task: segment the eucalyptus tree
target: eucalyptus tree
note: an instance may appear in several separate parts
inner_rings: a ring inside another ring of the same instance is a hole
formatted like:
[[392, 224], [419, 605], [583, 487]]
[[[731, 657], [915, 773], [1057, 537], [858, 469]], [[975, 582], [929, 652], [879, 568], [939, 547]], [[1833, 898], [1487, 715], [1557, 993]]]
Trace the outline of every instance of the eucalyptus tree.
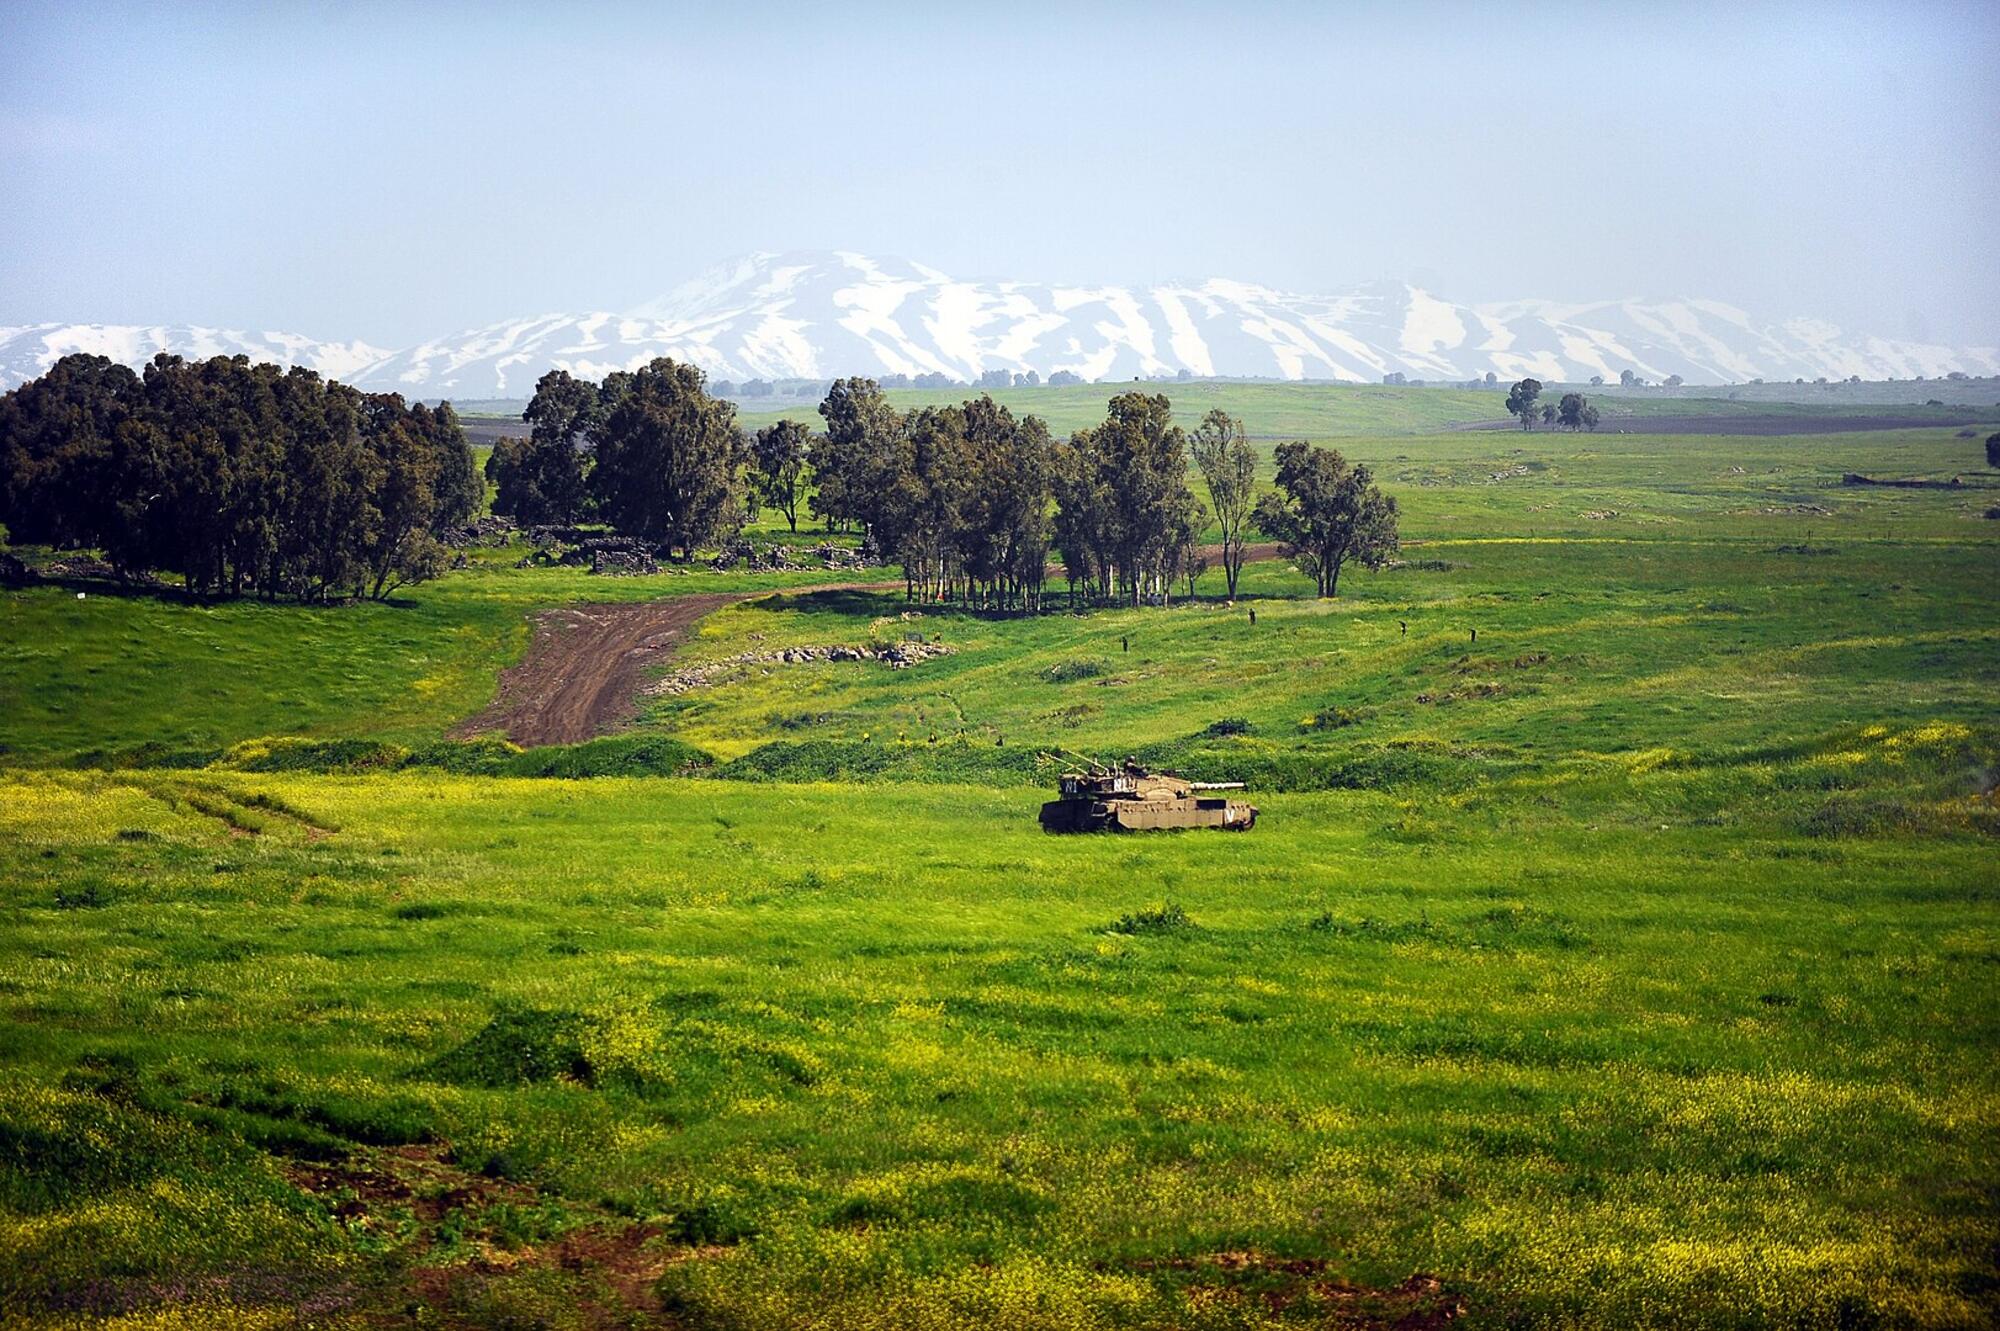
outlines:
[[1256, 457], [1241, 420], [1218, 409], [1211, 410], [1190, 437], [1191, 453], [1209, 492], [1210, 504], [1221, 535], [1220, 556], [1229, 599], [1234, 599], [1247, 548], [1246, 534], [1254, 502]]
[[1523, 430], [1530, 429], [1537, 410], [1537, 402], [1543, 390], [1542, 382], [1531, 377], [1524, 378], [1513, 385], [1506, 400], [1506, 407], [1509, 413], [1519, 418]]
[[1314, 579], [1319, 597], [1336, 597], [1340, 571], [1348, 561], [1358, 562], [1371, 569], [1381, 567], [1398, 549], [1396, 501], [1380, 491], [1366, 465], [1350, 465], [1339, 452], [1294, 441], [1277, 446], [1277, 491], [1263, 496], [1254, 510], [1257, 529], [1279, 541], [1283, 553]]
[[660, 357], [637, 371], [608, 377], [604, 386], [606, 402], [589, 483], [599, 511], [617, 530], [650, 541], [688, 560], [697, 548], [738, 531], [745, 518], [740, 476], [747, 449], [732, 403], [709, 396], [701, 369]]
[[573, 524], [584, 515], [588, 501], [588, 474], [594, 432], [601, 420], [602, 401], [597, 386], [561, 370], [551, 370], [538, 380], [534, 396], [522, 415], [532, 428], [527, 439], [501, 439], [487, 461], [487, 478], [495, 484], [494, 512], [511, 516], [523, 524]]
[[802, 422], [785, 419], [757, 431], [752, 446], [759, 497], [783, 514], [791, 531], [796, 533], [798, 512], [811, 434]]
[[817, 410], [825, 423], [825, 432], [814, 440], [808, 453], [815, 493], [808, 506], [832, 531], [853, 523], [865, 523], [862, 514], [868, 502], [865, 479], [873, 460], [889, 451], [902, 428], [902, 419], [873, 379], [853, 377], [834, 381]]

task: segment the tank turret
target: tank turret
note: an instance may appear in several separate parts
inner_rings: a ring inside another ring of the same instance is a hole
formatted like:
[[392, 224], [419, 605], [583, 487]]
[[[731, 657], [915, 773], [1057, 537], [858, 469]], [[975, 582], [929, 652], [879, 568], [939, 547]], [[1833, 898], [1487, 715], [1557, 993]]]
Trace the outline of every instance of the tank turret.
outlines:
[[1137, 831], [1203, 827], [1247, 831], [1255, 822], [1258, 810], [1249, 803], [1210, 793], [1243, 788], [1240, 782], [1193, 782], [1174, 772], [1151, 772], [1131, 758], [1116, 767], [1090, 763], [1080, 769], [1063, 771], [1058, 783], [1059, 797], [1042, 805], [1039, 821], [1046, 832], [1071, 832], [1110, 830]]

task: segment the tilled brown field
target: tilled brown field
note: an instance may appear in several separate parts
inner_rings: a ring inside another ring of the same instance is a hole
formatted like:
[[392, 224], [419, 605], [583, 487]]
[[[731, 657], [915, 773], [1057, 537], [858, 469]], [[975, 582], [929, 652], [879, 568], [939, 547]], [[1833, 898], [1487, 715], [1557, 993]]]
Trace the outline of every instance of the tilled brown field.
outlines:
[[[1772, 436], [1839, 433], [1960, 426], [1975, 422], [1971, 415], [1942, 417], [1935, 413], [1915, 414], [1836, 415], [1758, 413], [1737, 415], [1696, 414], [1606, 418], [1595, 433], [1599, 435], [1632, 434], [1693, 434], [1727, 436]], [[1517, 422], [1510, 420], [1469, 423], [1455, 428], [1473, 432], [1520, 430]]]

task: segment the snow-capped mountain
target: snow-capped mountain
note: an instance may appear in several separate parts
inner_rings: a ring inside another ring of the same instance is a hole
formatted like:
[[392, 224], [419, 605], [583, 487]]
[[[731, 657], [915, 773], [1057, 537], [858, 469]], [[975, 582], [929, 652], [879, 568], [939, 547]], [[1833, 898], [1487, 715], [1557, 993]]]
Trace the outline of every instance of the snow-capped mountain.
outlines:
[[47, 324], [0, 326], [0, 389], [38, 376], [62, 356], [78, 353], [100, 355], [139, 370], [158, 353], [166, 352], [192, 359], [243, 354], [255, 361], [307, 367], [331, 378], [351, 381], [390, 353], [362, 342], [325, 342], [289, 333], [227, 330], [181, 325]]
[[356, 343], [330, 344], [276, 334], [248, 335], [195, 329], [63, 328], [0, 329], [0, 386], [29, 376], [67, 350], [92, 350], [137, 364], [164, 347], [191, 355], [238, 351], [312, 366], [363, 387], [423, 397], [520, 398], [552, 367], [594, 379], [665, 355], [699, 364], [718, 380], [936, 373], [967, 382], [990, 370], [1072, 372], [1089, 381], [1177, 374], [1379, 382], [1386, 373], [1427, 380], [1535, 376], [1549, 381], [1616, 380], [1627, 369], [1655, 383], [1675, 374], [1692, 383], [1860, 377], [1869, 379], [2000, 373], [2000, 348], [1956, 348], [1852, 335], [1808, 318], [1767, 325], [1721, 302], [1623, 300], [1573, 305], [1533, 299], [1469, 307], [1401, 283], [1376, 283], [1328, 296], [1297, 295], [1226, 278], [1140, 288], [959, 281], [924, 265], [839, 251], [750, 254], [624, 313], [553, 314], [474, 329], [385, 355]]

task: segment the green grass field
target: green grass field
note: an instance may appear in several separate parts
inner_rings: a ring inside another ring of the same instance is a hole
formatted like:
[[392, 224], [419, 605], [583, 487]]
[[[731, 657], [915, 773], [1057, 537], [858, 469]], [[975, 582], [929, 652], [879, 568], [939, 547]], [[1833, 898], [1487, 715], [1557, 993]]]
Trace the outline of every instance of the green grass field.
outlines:
[[[1388, 434], [1420, 434], [1467, 425], [1508, 420], [1505, 384], [1477, 388], [1195, 380], [1113, 382], [989, 390], [1018, 415], [1040, 415], [1059, 436], [1102, 421], [1110, 397], [1131, 390], [1169, 395], [1182, 422], [1190, 427], [1215, 407], [1242, 418], [1253, 435], [1263, 438], [1334, 438]], [[1726, 389], [1626, 390], [1616, 386], [1574, 386], [1598, 404], [1604, 416], [1603, 433], [1637, 427], [1649, 416], [1791, 417], [1899, 414], [1958, 424], [1967, 410], [2000, 409], [1989, 381], [1935, 381], [1897, 385], [1737, 385]], [[753, 429], [787, 417], [818, 427], [817, 401], [771, 402], [753, 398], [739, 401], [739, 421]], [[943, 390], [890, 389], [890, 400], [901, 409], [957, 403], [984, 390], [963, 385]], [[460, 402], [457, 407], [466, 416], [519, 419], [526, 400]], [[1935, 396], [1955, 407], [1933, 410], [1921, 404]], [[1550, 401], [1571, 386], [1551, 385]]]
[[[903, 672], [867, 662], [742, 667], [711, 688], [653, 699], [633, 741], [693, 744], [715, 760], [696, 778], [513, 779], [438, 771], [250, 771], [282, 736], [428, 746], [485, 704], [540, 606], [823, 581], [690, 572], [627, 580], [515, 567], [505, 551], [384, 607], [199, 606], [46, 587], [0, 594], [0, 1322], [41, 1327], [1261, 1327], [1434, 1325], [1457, 1307], [1471, 1326], [1985, 1327], [1997, 1317], [2000, 763], [2000, 495], [1973, 442], [1936, 430], [1774, 439], [1363, 433], [1340, 446], [1374, 464], [1404, 509], [1404, 567], [1347, 573], [1333, 603], [1280, 563], [1253, 565], [1239, 602], [1021, 619], [906, 607], [898, 594], [779, 595], [712, 615], [677, 662], [922, 634], [956, 650]], [[1057, 746], [1248, 778], [1263, 816], [1252, 833], [1051, 839], [1033, 821]], [[1959, 490], [1842, 487], [1845, 473], [1966, 481]]]

